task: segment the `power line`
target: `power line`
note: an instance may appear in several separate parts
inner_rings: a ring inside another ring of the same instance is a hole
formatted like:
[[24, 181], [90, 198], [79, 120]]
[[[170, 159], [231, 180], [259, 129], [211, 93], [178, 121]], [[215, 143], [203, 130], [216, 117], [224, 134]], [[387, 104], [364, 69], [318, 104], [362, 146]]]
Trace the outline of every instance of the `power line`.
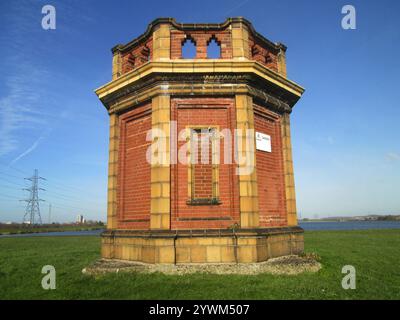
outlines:
[[[59, 203], [55, 202], [57, 208], [62, 209], [61, 207], [63, 207], [65, 209], [71, 209], [83, 211], [97, 211], [97, 209], [90, 209], [76, 206], [66, 205]], [[11, 198], [19, 200], [19, 198], [13, 195], [11, 195], [0, 193], [0, 196], [7, 198], [7, 200], [12, 201], [10, 200], [15, 201], [9, 198]], [[72, 200], [70, 199], [61, 197], [53, 196], [55, 195], [50, 195], [50, 198], [55, 198], [61, 200], [68, 201]], [[0, 184], [1, 187], [5, 187], [10, 189], [14, 189], [13, 187], [9, 186], [1, 186]], [[22, 190], [26, 190], [30, 191], [30, 188], [25, 188]], [[97, 203], [96, 204], [97, 205], [102, 205], [98, 203]], [[39, 188], [42, 190], [45, 190], [43, 189]], [[95, 203], [91, 202], [94, 204], [95, 204]]]
[[[63, 194], [53, 191], [49, 191], [47, 190], [49, 195], [56, 198], [63, 200], [69, 200], [80, 201], [82, 197], [79, 197], [73, 194], [69, 193], [63, 193]], [[26, 187], [21, 184], [2, 177], [1, 180], [10, 184], [12, 184], [21, 187]], [[98, 204], [98, 202], [91, 200], [85, 200], [85, 202], [89, 202], [93, 204]], [[13, 187], [6, 185], [0, 185], [0, 187], [3, 187], [11, 189]], [[59, 188], [55, 188], [56, 189], [63, 191]], [[54, 185], [50, 188], [54, 189]], [[3, 173], [1, 172], [0, 172], [1, 175]], [[81, 194], [82, 196], [82, 191]], [[99, 200], [101, 199], [100, 197]]]
[[[62, 201], [81, 201], [83, 194], [87, 195], [90, 194], [98, 196], [96, 197], [91, 197], [90, 203], [97, 206], [102, 204], [95, 201], [101, 199], [98, 194], [89, 189], [85, 189], [74, 186], [70, 186], [54, 181], [60, 181], [56, 179], [42, 179], [47, 181], [47, 188], [58, 190], [61, 192], [49, 191], [49, 197], [58, 199]], [[34, 200], [32, 203], [32, 189], [34, 186], [34, 175], [33, 177], [26, 179], [32, 181], [32, 187], [23, 189], [30, 191], [30, 198], [21, 200], [27, 202], [26, 212], [24, 218], [29, 215], [30, 218], [32, 207], [38, 212], [36, 215], [39, 219], [40, 213], [39, 202], [44, 200], [37, 198], [37, 204]], [[103, 210], [85, 208], [69, 205], [60, 204], [52, 201], [53, 208], [64, 210], [77, 210], [89, 212], [92, 211], [98, 212]], [[26, 174], [24, 170], [2, 163], [6, 168], [14, 170], [18, 174]], [[26, 187], [14, 181], [1, 177], [2, 181], [21, 187]], [[2, 171], [0, 174], [15, 179], [21, 179], [22, 177]], [[87, 196], [84, 202], [88, 202]], [[44, 190], [39, 188], [36, 190]], [[38, 180], [42, 178], [39, 176]], [[8, 185], [7, 188], [11, 188]], [[6, 197], [10, 197], [7, 194]]]
[[18, 202], [19, 199], [16, 200], [12, 199], [1, 199], [2, 203], [4, 201], [14, 202], [12, 203]]
[[90, 210], [86, 208], [78, 207], [67, 205], [56, 203], [55, 207], [54, 205], [52, 206], [60, 209], [65, 209], [72, 210], [70, 209], [74, 210], [85, 211], [89, 212], [90, 211], [98, 211], [93, 209]]
[[[49, 191], [50, 190], [46, 189], [48, 197], [59, 198], [57, 199], [68, 201], [82, 201], [82, 199], [75, 196], [72, 196], [66, 195], [52, 191]], [[97, 205], [101, 204], [100, 202], [105, 200], [102, 198], [98, 198], [98, 201], [95, 200], [97, 199], [89, 200], [85, 199], [84, 202], [88, 203], [91, 205]]]
[[[69, 201], [78, 201], [81, 200], [75, 197], [64, 196], [64, 195], [53, 192], [47, 192], [48, 196], [48, 198], [55, 198], [60, 200]], [[14, 190], [16, 190], [15, 187], [10, 186], [6, 185], [0, 185], [0, 187], [9, 189]], [[78, 207], [75, 206], [74, 209], [77, 209], [87, 211], [91, 211], [86, 208]], [[94, 201], [90, 201], [90, 204], [95, 205], [100, 205], [102, 204]], [[19, 199], [14, 196], [12, 196], [3, 194], [3, 196], [9, 198], [9, 197], [13, 197], [17, 199]], [[26, 188], [21, 189], [24, 190], [26, 190]], [[88, 201], [86, 200], [85, 200], [86, 202]], [[71, 208], [73, 207], [71, 206], [70, 206]]]
[[[94, 193], [89, 190], [85, 189], [74, 186], [70, 186], [63, 183], [57, 182], [61, 180], [51, 178], [53, 179], [46, 179], [47, 183], [51, 184], [56, 186], [56, 188], [71, 192], [71, 191], [80, 193], [81, 194], [82, 192], [89, 193]], [[0, 162], [0, 163], [8, 169], [12, 169], [24, 175], [28, 174], [21, 169], [8, 165], [3, 162]], [[0, 174], [4, 174], [14, 178], [18, 178], [19, 179], [23, 177], [17, 177], [17, 176], [6, 173], [3, 171], [4, 172], [0, 172]]]
[[6, 182], [12, 184], [16, 185], [20, 187], [25, 187], [25, 186], [19, 183], [17, 183], [13, 181], [9, 180], [5, 178], [1, 178], [1, 180]]
[[0, 197], [1, 196], [8, 198], [14, 198], [18, 200], [19, 200], [19, 198], [11, 195], [8, 195], [0, 193]]
[[[64, 193], [62, 194], [58, 192], [52, 191], [50, 192], [53, 194], [58, 195], [63, 197], [64, 198], [68, 198], [78, 200], [80, 200], [82, 196], [82, 191], [75, 190], [77, 191], [74, 192], [78, 193], [79, 191], [80, 196], [78, 196], [67, 189], [68, 188], [54, 187], [51, 182], [51, 185], [47, 187], [51, 187], [52, 190], [53, 189], [59, 190]], [[1, 180], [8, 183], [22, 187], [26, 187], [20, 183], [13, 181], [3, 177], [1, 177]], [[18, 179], [22, 179], [19, 177], [7, 174], [7, 176], [9, 176]], [[5, 174], [7, 173], [1, 172], [0, 171], [0, 176], [1, 174]], [[65, 192], [66, 189], [68, 193]], [[46, 181], [48, 181], [47, 178]], [[87, 191], [88, 190], [84, 191], [87, 192]]]
[[8, 169], [13, 169], [13, 170], [18, 172], [24, 175], [28, 174], [26, 173], [28, 172], [25, 172], [22, 170], [10, 165], [5, 163], [1, 161], [0, 160], [0, 164], [7, 168]]
[[1, 172], [0, 173], [1, 174], [11, 177], [19, 179], [21, 179], [21, 177], [10, 174], [3, 171]]
[[29, 223], [32, 225], [36, 223], [42, 224], [40, 212], [40, 207], [39, 203], [44, 200], [40, 199], [38, 194], [39, 190], [45, 190], [39, 187], [39, 179], [46, 180], [38, 175], [38, 171], [36, 168], [33, 176], [29, 178], [24, 178], [32, 182], [32, 187], [23, 189], [30, 192], [30, 196], [29, 199], [20, 200], [27, 202], [25, 214], [23, 218], [23, 222], [25, 222], [27, 217], [29, 217]]
[[15, 187], [14, 186], [4, 185], [0, 185], [1, 188], [5, 188], [15, 190]]
[[54, 180], [55, 179], [48, 179], [46, 183], [52, 187], [52, 189], [57, 189], [63, 192], [68, 192], [72, 194], [77, 193], [81, 195], [82, 193], [86, 194], [90, 194], [94, 195], [95, 193], [92, 191], [87, 189], [83, 189], [66, 185], [64, 184], [55, 183]]

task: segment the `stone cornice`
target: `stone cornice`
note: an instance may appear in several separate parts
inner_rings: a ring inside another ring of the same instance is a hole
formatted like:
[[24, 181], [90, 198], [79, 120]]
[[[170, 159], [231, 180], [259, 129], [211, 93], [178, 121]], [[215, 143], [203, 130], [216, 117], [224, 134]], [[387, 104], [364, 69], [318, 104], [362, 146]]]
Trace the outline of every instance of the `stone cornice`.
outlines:
[[246, 236], [258, 236], [263, 237], [272, 235], [289, 234], [302, 234], [304, 231], [300, 226], [292, 226], [290, 227], [282, 227], [260, 228], [232, 229], [200, 229], [178, 230], [128, 230], [120, 229], [112, 230], [108, 229], [101, 234], [102, 237], [116, 237], [114, 236], [130, 238], [162, 238], [169, 237], [173, 238], [182, 237], [223, 237]]
[[120, 44], [117, 45], [112, 48], [112, 53], [119, 52], [124, 52], [129, 50], [133, 47], [149, 38], [152, 33], [157, 26], [161, 24], [169, 24], [176, 29], [185, 31], [208, 30], [213, 30], [217, 31], [225, 29], [234, 23], [241, 23], [247, 26], [249, 30], [253, 35], [257, 39], [267, 46], [270, 50], [276, 53], [281, 50], [286, 51], [286, 46], [281, 43], [274, 43], [267, 39], [256, 31], [253, 26], [251, 22], [246, 19], [242, 17], [237, 17], [229, 18], [222, 23], [179, 23], [173, 18], [160, 18], [156, 19], [149, 24], [146, 30], [143, 34], [131, 41], [124, 45]]
[[281, 100], [270, 95], [265, 92], [245, 84], [232, 84], [228, 85], [224, 84], [174, 84], [168, 85], [158, 84], [150, 87], [146, 87], [139, 91], [133, 90], [124, 91], [124, 94], [119, 98], [115, 99], [107, 105], [108, 110], [110, 114], [115, 113], [122, 113], [126, 110], [151, 99], [159, 95], [168, 95], [181, 97], [186, 96], [233, 96], [237, 94], [246, 94], [251, 96], [261, 104], [267, 106], [269, 109], [278, 113], [289, 113], [293, 110], [288, 104]]
[[[174, 83], [175, 87], [181, 85], [182, 89], [192, 87], [195, 85], [215, 84], [221, 87], [221, 92], [224, 92], [230, 86], [232, 87], [238, 83], [245, 83], [251, 81], [256, 82], [257, 85], [251, 85], [258, 90], [263, 91], [265, 95], [276, 96], [281, 100], [285, 102], [291, 107], [296, 103], [303, 93], [304, 89], [295, 83], [281, 76], [275, 72], [254, 61], [220, 60], [186, 60], [171, 60], [159, 62], [149, 62], [136, 69], [129, 72], [101, 87], [94, 91], [108, 110], [115, 100], [131, 91], [140, 91], [144, 87], [149, 86], [153, 83], [162, 81], [167, 86]], [[185, 93], [183, 89], [182, 94]]]

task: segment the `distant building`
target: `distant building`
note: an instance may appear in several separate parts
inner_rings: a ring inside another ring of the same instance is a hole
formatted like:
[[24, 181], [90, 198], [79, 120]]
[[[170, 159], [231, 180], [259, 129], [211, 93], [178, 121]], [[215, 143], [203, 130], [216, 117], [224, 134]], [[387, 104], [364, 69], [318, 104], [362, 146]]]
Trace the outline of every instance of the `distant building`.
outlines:
[[77, 215], [76, 222], [76, 223], [80, 224], [85, 223], [85, 219], [84, 219], [83, 215]]

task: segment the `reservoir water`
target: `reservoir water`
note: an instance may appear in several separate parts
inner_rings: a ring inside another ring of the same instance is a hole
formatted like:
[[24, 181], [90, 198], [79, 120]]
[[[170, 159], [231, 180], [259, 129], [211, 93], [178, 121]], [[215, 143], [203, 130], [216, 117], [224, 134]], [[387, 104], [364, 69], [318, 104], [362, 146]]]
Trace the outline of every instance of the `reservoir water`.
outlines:
[[348, 221], [340, 222], [332, 221], [334, 222], [322, 221], [316, 222], [300, 222], [299, 225], [305, 230], [356, 230], [379, 229], [400, 229], [400, 221]]
[[104, 230], [100, 229], [102, 230], [79, 231], [74, 231], [54, 232], [33, 233], [20, 234], [0, 235], [0, 238], [11, 237], [30, 237], [51, 236], [97, 236], [101, 234]]
[[[303, 229], [307, 231], [315, 230], [356, 230], [379, 229], [400, 229], [400, 221], [356, 221], [334, 222], [330, 222], [324, 221], [318, 222], [312, 221], [314, 222], [300, 222], [299, 224]], [[4, 235], [0, 235], [0, 238], [9, 237], [29, 237], [52, 236], [98, 236], [105, 230], [94, 230], [90, 231], [75, 231], [55, 232], [20, 234]]]

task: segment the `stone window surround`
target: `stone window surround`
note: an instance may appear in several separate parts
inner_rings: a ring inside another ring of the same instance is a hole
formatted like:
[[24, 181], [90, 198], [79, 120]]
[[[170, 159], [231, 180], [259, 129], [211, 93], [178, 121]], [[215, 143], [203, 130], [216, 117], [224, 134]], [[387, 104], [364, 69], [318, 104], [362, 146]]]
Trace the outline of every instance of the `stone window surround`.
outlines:
[[[211, 140], [212, 157], [211, 162], [213, 165], [213, 181], [212, 179], [213, 187], [213, 194], [212, 198], [195, 198], [194, 193], [194, 172], [195, 168], [192, 160], [188, 165], [188, 196], [187, 205], [219, 205], [222, 203], [219, 198], [219, 164], [214, 164], [215, 156], [217, 152], [216, 143], [215, 143], [217, 139], [213, 138]], [[186, 136], [188, 140], [188, 149], [191, 161], [192, 154], [191, 151], [192, 132], [194, 131], [207, 129], [215, 132], [219, 132], [219, 126], [192, 125], [188, 125], [186, 128]]]

